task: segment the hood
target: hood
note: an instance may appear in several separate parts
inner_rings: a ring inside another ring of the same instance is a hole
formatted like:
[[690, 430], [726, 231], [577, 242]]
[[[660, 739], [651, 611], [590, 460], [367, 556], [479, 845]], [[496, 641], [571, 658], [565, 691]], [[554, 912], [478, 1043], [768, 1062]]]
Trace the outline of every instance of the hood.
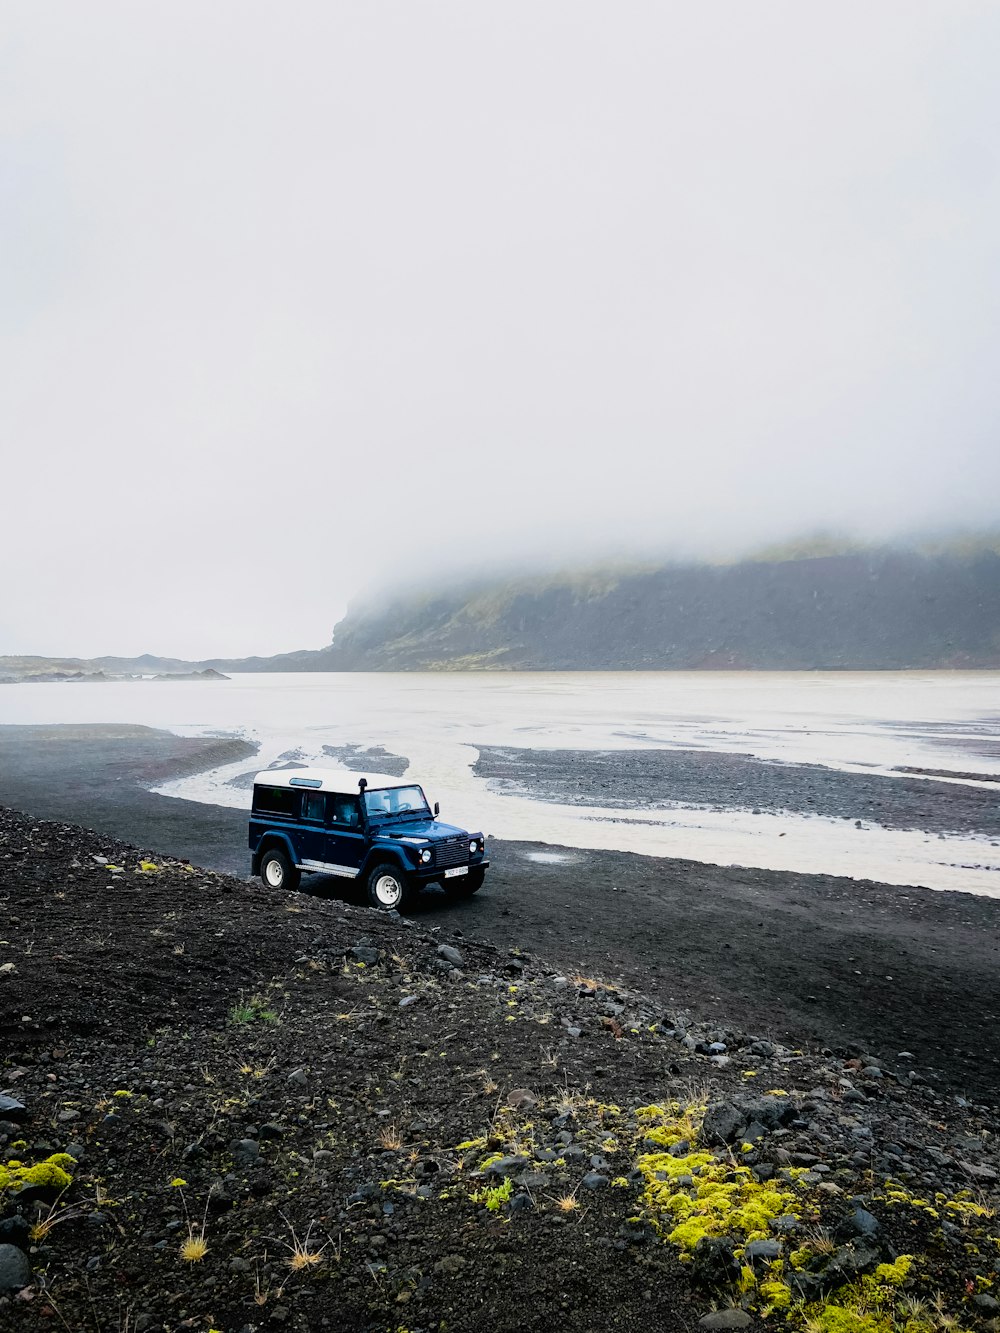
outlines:
[[422, 817], [418, 819], [394, 822], [378, 830], [378, 837], [400, 840], [415, 839], [435, 841], [455, 836], [470, 836], [465, 830], [433, 818]]

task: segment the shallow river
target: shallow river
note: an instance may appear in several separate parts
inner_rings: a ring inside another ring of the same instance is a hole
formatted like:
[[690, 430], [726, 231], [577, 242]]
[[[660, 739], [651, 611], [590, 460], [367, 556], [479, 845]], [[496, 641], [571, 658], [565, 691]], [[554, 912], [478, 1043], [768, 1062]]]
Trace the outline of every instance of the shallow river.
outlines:
[[1000, 672], [806, 673], [650, 673], [286, 674], [242, 675], [223, 682], [143, 682], [17, 685], [0, 689], [0, 723], [138, 723], [185, 735], [240, 734], [260, 743], [260, 757], [167, 785], [162, 793], [235, 806], [248, 805], [249, 792], [231, 780], [284, 757], [324, 763], [323, 746], [379, 745], [410, 760], [409, 776], [422, 782], [431, 800], [441, 800], [444, 816], [503, 838], [807, 872], [824, 872], [1000, 896], [1000, 839], [897, 831], [805, 814], [767, 814], [677, 806], [638, 811], [557, 805], [493, 791], [471, 772], [480, 745], [583, 750], [650, 748], [704, 749], [888, 775], [903, 766], [1000, 777]]

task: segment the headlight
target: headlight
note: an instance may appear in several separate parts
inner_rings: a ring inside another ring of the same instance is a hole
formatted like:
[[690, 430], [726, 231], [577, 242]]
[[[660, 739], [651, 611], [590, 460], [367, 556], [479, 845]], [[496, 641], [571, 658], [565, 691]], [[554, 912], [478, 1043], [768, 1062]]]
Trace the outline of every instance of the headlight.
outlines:
[[422, 863], [426, 863], [430, 862], [432, 855], [431, 851], [428, 849], [423, 849], [420, 854], [420, 859]]
[[469, 845], [469, 849], [471, 854], [475, 854], [479, 849], [479, 844], [477, 840], [472, 840]]

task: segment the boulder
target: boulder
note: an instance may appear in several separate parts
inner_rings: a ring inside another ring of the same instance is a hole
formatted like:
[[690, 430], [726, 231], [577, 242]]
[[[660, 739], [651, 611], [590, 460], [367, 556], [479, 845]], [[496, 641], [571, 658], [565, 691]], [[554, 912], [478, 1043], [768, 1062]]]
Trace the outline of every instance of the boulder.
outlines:
[[11, 1244], [0, 1244], [0, 1293], [15, 1292], [31, 1284], [31, 1266], [27, 1256], [19, 1247]]

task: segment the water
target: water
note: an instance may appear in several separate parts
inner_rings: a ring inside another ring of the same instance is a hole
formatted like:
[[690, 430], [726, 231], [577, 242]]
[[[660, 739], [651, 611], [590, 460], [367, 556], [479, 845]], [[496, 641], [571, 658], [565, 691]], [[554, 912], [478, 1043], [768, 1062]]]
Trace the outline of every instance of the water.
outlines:
[[1000, 896], [1000, 840], [885, 830], [812, 815], [715, 811], [689, 807], [634, 811], [556, 805], [493, 792], [470, 772], [481, 744], [550, 749], [698, 748], [889, 775], [897, 765], [1000, 776], [1000, 672], [806, 673], [648, 673], [291, 674], [241, 675], [224, 682], [41, 683], [0, 688], [0, 723], [139, 723], [185, 735], [238, 734], [260, 742], [260, 757], [166, 785], [163, 794], [244, 807], [250, 796], [230, 780], [288, 754], [323, 764], [323, 745], [380, 745], [411, 760], [407, 775], [422, 782], [431, 800], [441, 800], [444, 815], [498, 837], [579, 848], [601, 848], [802, 872], [822, 872]]

